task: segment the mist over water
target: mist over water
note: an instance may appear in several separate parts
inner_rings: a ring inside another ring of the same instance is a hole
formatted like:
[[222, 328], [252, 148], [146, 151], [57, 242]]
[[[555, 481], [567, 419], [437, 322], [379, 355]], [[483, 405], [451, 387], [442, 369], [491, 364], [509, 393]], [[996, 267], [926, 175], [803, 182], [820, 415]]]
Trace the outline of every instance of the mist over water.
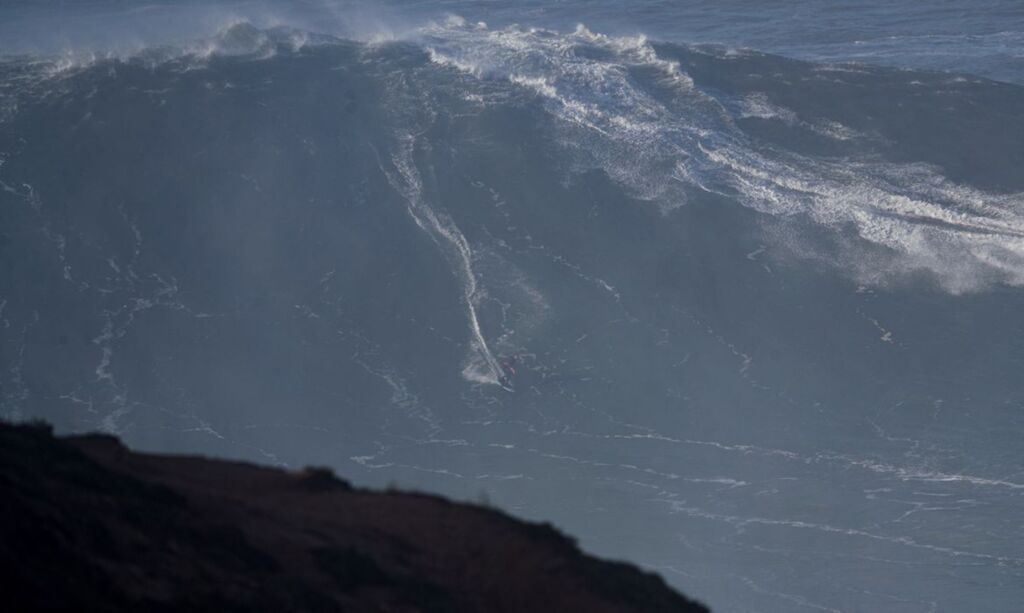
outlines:
[[1015, 3], [992, 1], [966, 17], [950, 3], [850, 11], [818, 2], [755, 10], [748, 2], [705, 5], [537, 3], [230, 3], [74, 4], [58, 19], [51, 4], [15, 3], [0, 10], [0, 412], [7, 419], [47, 418], [62, 432], [109, 431], [144, 450], [225, 456], [283, 465], [327, 464], [361, 485], [396, 484], [469, 499], [482, 495], [519, 516], [554, 521], [594, 553], [642, 564], [717, 611], [1007, 611], [1024, 597], [1022, 318], [1024, 269], [1024, 95], [1019, 39], [1024, 27]]
[[797, 0], [766, 4], [742, 0], [637, 0], [630, 2], [574, 2], [479, 0], [296, 0], [288, 3], [272, 0], [158, 0], [143, 2], [122, 2], [107, 0], [9, 0], [3, 5], [4, 20], [0, 22], [0, 51], [7, 53], [53, 53], [75, 52], [124, 53], [155, 45], [180, 44], [215, 34], [229, 22], [243, 20], [262, 28], [284, 25], [357, 40], [382, 40], [406, 37], [429, 21], [457, 15], [473, 23], [483, 21], [498, 29], [516, 24], [570, 31], [581, 21], [595, 31], [617, 36], [643, 33], [655, 40], [679, 43], [706, 43], [754, 49], [812, 61], [856, 62], [909, 68], [963, 72], [1009, 82], [1024, 83], [1024, 7], [1011, 0], [977, 0], [969, 5], [953, 0], [936, 0], [899, 4], [875, 0], [856, 4]]

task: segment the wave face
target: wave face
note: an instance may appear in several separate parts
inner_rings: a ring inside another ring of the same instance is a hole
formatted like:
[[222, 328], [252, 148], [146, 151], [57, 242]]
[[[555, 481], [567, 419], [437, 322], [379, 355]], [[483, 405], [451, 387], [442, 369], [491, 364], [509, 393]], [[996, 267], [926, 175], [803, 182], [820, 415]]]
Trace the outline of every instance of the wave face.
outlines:
[[484, 491], [505, 509], [563, 525], [597, 553], [642, 563], [718, 610], [1006, 610], [1022, 600], [1024, 534], [1019, 523], [1023, 485], [1019, 313], [1024, 312], [1024, 87], [970, 76], [801, 60], [718, 46], [674, 44], [577, 28], [497, 26], [449, 16], [387, 40], [362, 41], [236, 20], [211, 38], [114, 54], [9, 57], [0, 64], [0, 397], [5, 418], [46, 417], [64, 431], [104, 429], [146, 449], [226, 455], [290, 465], [330, 464], [362, 484], [396, 483], [470, 498]]

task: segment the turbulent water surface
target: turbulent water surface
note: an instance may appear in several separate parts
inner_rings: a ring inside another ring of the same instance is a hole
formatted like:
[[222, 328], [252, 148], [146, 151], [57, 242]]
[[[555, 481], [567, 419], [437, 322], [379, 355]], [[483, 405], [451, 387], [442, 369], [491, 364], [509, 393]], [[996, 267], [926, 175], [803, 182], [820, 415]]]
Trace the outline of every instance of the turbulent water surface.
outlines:
[[966, 15], [954, 3], [929, 2], [911, 9], [800, 2], [768, 10], [751, 3], [417, 3], [288, 5], [74, 4], [59, 21], [53, 3], [15, 2], [0, 13], [0, 174], [0, 412], [8, 419], [44, 417], [66, 432], [106, 429], [141, 449], [212, 454], [289, 465], [328, 464], [360, 484], [408, 487], [489, 500], [524, 517], [552, 520], [597, 554], [636, 561], [719, 611], [1010, 611], [1024, 599], [1024, 383], [1024, 64], [1024, 23], [1018, 3], [988, 1]]

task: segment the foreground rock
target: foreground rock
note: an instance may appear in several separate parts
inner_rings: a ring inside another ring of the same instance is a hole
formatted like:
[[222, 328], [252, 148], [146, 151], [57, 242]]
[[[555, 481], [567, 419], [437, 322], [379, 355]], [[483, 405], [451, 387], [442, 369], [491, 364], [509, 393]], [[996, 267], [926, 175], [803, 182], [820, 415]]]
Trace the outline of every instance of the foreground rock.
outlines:
[[293, 473], [234, 462], [133, 453], [109, 436], [54, 438], [47, 427], [0, 425], [0, 586], [5, 610], [66, 609], [98, 611], [110, 610], [437, 611], [705, 611], [701, 606], [672, 591], [659, 577], [627, 564], [601, 561], [581, 553], [573, 541], [549, 526], [523, 522], [496, 511], [420, 494], [374, 492], [352, 488], [325, 469]]

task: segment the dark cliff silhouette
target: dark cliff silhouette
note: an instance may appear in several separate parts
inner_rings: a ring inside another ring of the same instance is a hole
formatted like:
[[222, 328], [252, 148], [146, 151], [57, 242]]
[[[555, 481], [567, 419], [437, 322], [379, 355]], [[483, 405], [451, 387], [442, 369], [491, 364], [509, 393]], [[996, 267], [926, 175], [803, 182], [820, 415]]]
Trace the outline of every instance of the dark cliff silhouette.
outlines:
[[422, 494], [372, 491], [354, 488], [324, 468], [294, 473], [247, 464], [192, 457], [148, 455], [130, 451], [114, 437], [97, 435], [56, 438], [47, 425], [0, 425], [0, 590], [5, 611], [66, 609], [98, 611], [122, 610], [427, 611], [707, 611], [704, 607], [672, 591], [661, 578], [628, 564], [598, 560], [581, 552], [575, 542], [548, 525], [523, 522], [497, 511]]

